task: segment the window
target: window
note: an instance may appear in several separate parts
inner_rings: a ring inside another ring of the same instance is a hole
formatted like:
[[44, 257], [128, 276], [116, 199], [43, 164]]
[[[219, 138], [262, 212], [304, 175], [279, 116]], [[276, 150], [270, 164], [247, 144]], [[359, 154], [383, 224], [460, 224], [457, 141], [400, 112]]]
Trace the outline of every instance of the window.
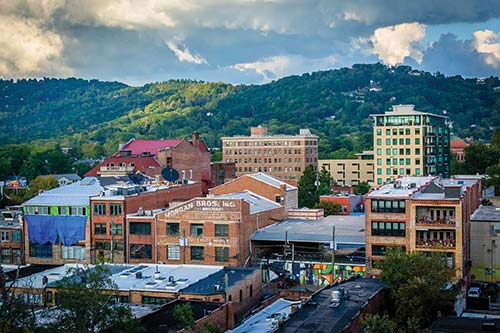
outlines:
[[373, 236], [388, 236], [405, 237], [405, 223], [403, 222], [371, 222], [372, 226], [372, 230], [371, 231]]
[[380, 185], [382, 184], [382, 179], [381, 178], [377, 178], [377, 184]]
[[415, 140], [415, 144], [418, 144], [416, 145], [420, 144], [420, 138], [416, 138]]
[[382, 165], [382, 159], [378, 158], [377, 161], [377, 165]]
[[252, 297], [253, 295], [253, 285], [250, 285], [249, 292], [249, 296]]
[[371, 202], [371, 211], [374, 212], [397, 213], [404, 213], [405, 211], [405, 201], [403, 200], [388, 200], [372, 199]]
[[106, 205], [104, 204], [94, 204], [94, 215], [102, 216], [106, 215]]
[[399, 144], [402, 145], [404, 144], [404, 139], [402, 138], [399, 139]]
[[170, 260], [180, 260], [180, 246], [178, 245], [167, 245], [167, 259]]
[[382, 143], [382, 139], [378, 138], [377, 141], [377, 145], [381, 145]]
[[19, 231], [13, 231], [12, 234], [12, 242], [20, 242], [21, 240], [21, 232]]
[[175, 236], [179, 235], [179, 223], [167, 223], [166, 228], [166, 234], [171, 236]]
[[17, 265], [21, 264], [22, 260], [21, 253], [21, 249], [19, 249], [13, 248], [12, 251], [13, 260], [13, 264], [17, 264]]
[[68, 210], [66, 209], [69, 207], [58, 207], [58, 215], [67, 215]]
[[229, 233], [229, 226], [226, 224], [216, 224], [215, 227], [215, 236], [220, 237], [227, 237]]
[[10, 249], [8, 248], [1, 248], [0, 255], [0, 263], [9, 264], [10, 264]]
[[241, 303], [243, 300], [243, 292], [241, 288], [239, 291], [239, 302]]
[[3, 231], [1, 232], [0, 233], [0, 241], [5, 242], [9, 241], [9, 232]]
[[27, 206], [26, 209], [27, 215], [48, 215], [49, 213], [49, 209], [48, 207], [36, 206]]
[[152, 246], [149, 244], [131, 244], [130, 247], [130, 257], [134, 259], [151, 259], [152, 257]]
[[397, 145], [397, 141], [398, 143], [397, 139], [393, 139], [392, 141], [393, 145]]
[[386, 139], [386, 145], [391, 145], [391, 140], [390, 139]]
[[98, 250], [110, 250], [110, 242], [103, 242], [97, 241], [95, 247]]
[[215, 261], [218, 262], [227, 262], [229, 257], [229, 248], [227, 247], [215, 247]]
[[382, 169], [381, 168], [377, 168], [377, 174], [380, 175], [382, 174]]
[[390, 135], [391, 131], [390, 133], [390, 129], [386, 129], [386, 135]]
[[410, 145], [411, 144], [410, 139], [411, 138], [406, 138], [405, 140], [405, 144], [408, 145]]
[[94, 227], [94, 233], [97, 235], [105, 235], [107, 232], [106, 224], [95, 224]]
[[415, 154], [418, 155], [420, 155], [420, 148], [416, 148], [415, 150]]
[[86, 208], [84, 207], [69, 207], [69, 215], [76, 216], [85, 216], [86, 214]]
[[113, 242], [113, 250], [119, 251], [123, 251], [124, 250], [124, 246], [123, 242]]
[[203, 224], [191, 224], [190, 227], [190, 235], [193, 236], [203, 236], [203, 233], [204, 229]]
[[122, 224], [112, 224], [111, 223], [110, 228], [111, 235], [122, 235]]
[[281, 196], [279, 195], [275, 195], [275, 202], [280, 203], [281, 203]]
[[382, 133], [381, 129], [377, 129], [377, 135], [381, 135], [381, 131]]
[[44, 245], [34, 244], [30, 244], [30, 245], [29, 251], [30, 257], [45, 258], [52, 258], [52, 245], [50, 244]]
[[110, 215], [113, 216], [121, 216], [122, 214], [122, 205], [120, 204], [110, 204]]
[[191, 260], [196, 261], [203, 261], [204, 259], [204, 247], [200, 246], [191, 246], [190, 248], [191, 256]]
[[416, 135], [420, 134], [420, 128], [415, 128], [415, 134], [418, 134]]
[[86, 250], [84, 246], [62, 246], [61, 249], [61, 257], [64, 259], [80, 259], [84, 260], [85, 258], [85, 254]]
[[411, 165], [411, 159], [410, 158], [406, 158], [406, 165]]
[[131, 222], [130, 225], [130, 234], [140, 234], [147, 235], [151, 234], [151, 224], [149, 223], [135, 222]]
[[142, 304], [147, 304], [162, 305], [167, 303], [173, 300], [173, 298], [158, 297], [150, 296], [142, 296]]
[[52, 303], [53, 301], [53, 293], [52, 291], [48, 291], [47, 294], [47, 303]]

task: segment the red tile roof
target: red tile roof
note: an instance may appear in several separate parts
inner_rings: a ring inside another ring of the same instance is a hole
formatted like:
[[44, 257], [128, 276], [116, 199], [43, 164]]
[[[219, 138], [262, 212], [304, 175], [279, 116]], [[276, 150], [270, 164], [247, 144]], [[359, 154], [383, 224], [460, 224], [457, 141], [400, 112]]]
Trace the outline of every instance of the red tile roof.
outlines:
[[113, 156], [100, 163], [95, 167], [85, 174], [85, 176], [100, 176], [100, 167], [109, 165], [110, 163], [114, 163], [115, 166], [119, 166], [120, 163], [124, 163], [128, 167], [132, 162], [135, 166], [134, 173], [138, 171], [144, 173], [148, 170], [152, 168], [159, 168], [160, 166], [159, 162], [155, 158], [151, 156], [144, 157], [142, 156], [131, 156], [125, 157]]
[[[131, 150], [131, 155], [139, 155], [144, 152], [148, 152], [153, 155], [157, 155], [157, 153], [160, 149], [174, 147], [179, 144], [182, 140], [181, 139], [163, 140], [141, 140], [133, 139], [127, 143], [122, 149], [125, 150]], [[113, 155], [116, 156], [120, 153], [118, 152]]]
[[459, 138], [455, 138], [451, 140], [450, 144], [450, 148], [453, 149], [462, 149], [468, 146], [466, 142], [463, 140]]

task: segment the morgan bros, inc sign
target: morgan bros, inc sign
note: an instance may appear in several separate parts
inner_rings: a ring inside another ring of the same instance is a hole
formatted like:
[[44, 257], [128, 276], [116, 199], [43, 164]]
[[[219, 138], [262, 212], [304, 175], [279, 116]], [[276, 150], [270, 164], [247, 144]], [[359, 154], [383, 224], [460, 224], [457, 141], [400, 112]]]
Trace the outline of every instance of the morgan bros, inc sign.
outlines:
[[234, 211], [238, 211], [237, 200], [219, 199], [193, 199], [193, 200], [179, 206], [173, 208], [169, 210], [165, 213], [165, 217], [168, 218], [172, 217], [184, 212], [189, 211], [212, 212]]

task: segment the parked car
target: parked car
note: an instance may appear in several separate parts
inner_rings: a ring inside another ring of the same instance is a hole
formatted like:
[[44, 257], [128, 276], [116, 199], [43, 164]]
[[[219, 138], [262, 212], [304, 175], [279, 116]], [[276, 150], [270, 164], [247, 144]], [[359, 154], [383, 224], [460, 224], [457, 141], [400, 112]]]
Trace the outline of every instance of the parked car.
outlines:
[[475, 298], [479, 298], [481, 294], [480, 288], [478, 287], [471, 287], [468, 292], [467, 295], [469, 297]]

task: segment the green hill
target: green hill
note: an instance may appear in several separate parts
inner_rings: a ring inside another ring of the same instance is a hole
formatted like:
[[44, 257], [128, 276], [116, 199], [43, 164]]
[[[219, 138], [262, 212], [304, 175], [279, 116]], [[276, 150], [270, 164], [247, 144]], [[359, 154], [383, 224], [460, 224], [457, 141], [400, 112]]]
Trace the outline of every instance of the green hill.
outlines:
[[392, 104], [415, 104], [417, 110], [442, 114], [444, 109], [453, 122], [454, 132], [462, 137], [489, 138], [493, 127], [500, 126], [500, 92], [495, 92], [494, 87], [500, 86], [500, 79], [491, 77], [479, 85], [476, 79], [464, 79], [458, 76], [446, 77], [440, 74], [413, 71], [407, 66], [392, 68], [378, 63], [287, 77], [264, 85], [237, 86], [221, 83], [210, 83], [180, 80], [149, 84], [141, 87], [130, 87], [120, 83], [78, 79], [0, 80], [0, 139], [3, 144], [54, 141], [64, 146], [76, 147], [89, 141], [103, 144], [108, 153], [115, 151], [118, 143], [128, 141], [131, 137], [156, 139], [188, 136], [195, 129], [213, 147], [219, 147], [221, 135], [249, 134], [249, 126], [266, 125], [272, 133], [297, 133], [299, 128], [307, 127], [320, 136], [320, 157], [340, 156], [370, 148], [372, 135], [369, 114], [386, 111]]

